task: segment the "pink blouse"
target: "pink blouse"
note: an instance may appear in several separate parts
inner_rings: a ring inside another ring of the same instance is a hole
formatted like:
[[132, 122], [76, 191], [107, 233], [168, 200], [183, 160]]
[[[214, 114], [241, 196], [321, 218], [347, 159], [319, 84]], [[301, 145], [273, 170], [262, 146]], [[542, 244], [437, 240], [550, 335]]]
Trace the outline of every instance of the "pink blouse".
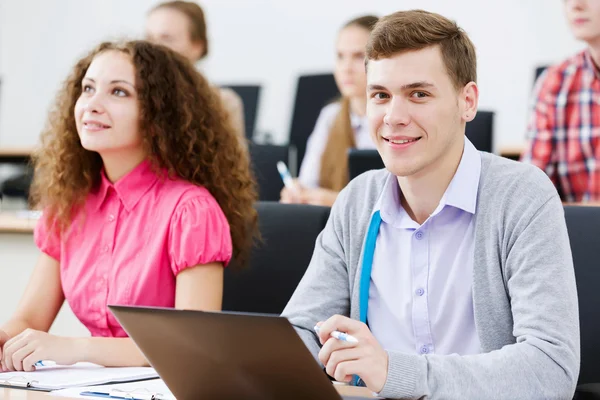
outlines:
[[119, 337], [128, 336], [106, 306], [112, 304], [146, 306], [174, 307], [177, 274], [184, 269], [213, 262], [228, 263], [232, 255], [232, 244], [228, 222], [216, 200], [206, 189], [180, 179], [172, 180], [155, 174], [146, 160], [113, 185], [103, 173], [99, 187], [90, 194], [83, 209], [75, 217], [69, 229], [61, 235], [54, 232], [43, 217], [37, 225], [34, 234], [36, 244], [42, 251], [60, 262], [62, 288], [66, 299], [75, 314], [94, 336]]

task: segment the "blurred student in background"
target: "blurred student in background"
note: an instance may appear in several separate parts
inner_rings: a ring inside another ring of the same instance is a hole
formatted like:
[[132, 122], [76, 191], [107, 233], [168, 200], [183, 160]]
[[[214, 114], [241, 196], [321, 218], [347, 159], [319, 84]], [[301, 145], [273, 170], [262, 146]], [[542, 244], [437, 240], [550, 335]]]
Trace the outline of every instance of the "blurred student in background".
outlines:
[[[206, 22], [203, 10], [197, 3], [184, 1], [171, 1], [159, 4], [149, 12], [146, 22], [146, 39], [153, 42], [164, 45], [188, 58], [192, 63], [196, 63], [208, 54], [209, 47]], [[241, 98], [231, 89], [215, 87], [231, 120], [231, 124], [240, 137], [245, 138], [243, 106]]]
[[[63, 365], [86, 361], [106, 366], [146, 366], [146, 360], [107, 308], [108, 304], [139, 305], [205, 310], [221, 310], [224, 268], [233, 256], [243, 264], [249, 250], [256, 224], [256, 213], [253, 208], [256, 192], [246, 153], [234, 132], [214, 90], [186, 59], [165, 47], [142, 41], [124, 43], [104, 43], [78, 62], [59, 93], [42, 138], [39, 154], [35, 155], [34, 202], [45, 211], [35, 230], [35, 242], [42, 252], [25, 292], [13, 317], [0, 328], [0, 353], [2, 370], [32, 370], [37, 360], [51, 360]], [[66, 298], [76, 317], [90, 330], [91, 338], [67, 338], [47, 333]]]
[[378, 18], [374, 16], [363, 16], [347, 22], [339, 33], [336, 45], [335, 79], [342, 96], [339, 101], [328, 105], [321, 111], [313, 132], [308, 140], [306, 153], [302, 162], [298, 178], [292, 190], [284, 188], [281, 193], [281, 201], [288, 203], [302, 203], [331, 206], [334, 202], [339, 192], [348, 182], [348, 149], [353, 148], [363, 148], [374, 149], [375, 145], [370, 137], [366, 117], [366, 92], [365, 49], [370, 33]]
[[564, 4], [567, 20], [575, 37], [587, 43], [586, 49], [557, 65], [549, 67], [538, 79], [534, 92], [534, 102], [528, 129], [528, 145], [522, 157], [522, 161], [531, 163], [542, 169], [551, 179], [557, 188], [562, 200], [566, 202], [596, 202], [600, 201], [600, 106], [600, 0], [565, 0]]

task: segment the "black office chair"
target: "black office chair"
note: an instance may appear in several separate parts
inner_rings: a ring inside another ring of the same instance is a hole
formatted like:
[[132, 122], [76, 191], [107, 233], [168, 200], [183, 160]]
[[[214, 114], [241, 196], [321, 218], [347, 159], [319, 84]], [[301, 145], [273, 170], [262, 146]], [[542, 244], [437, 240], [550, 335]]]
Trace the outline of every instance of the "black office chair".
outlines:
[[[296, 154], [295, 165], [298, 171], [305, 154], [307, 141], [314, 128], [317, 119], [322, 108], [329, 103], [336, 100], [340, 95], [332, 73], [300, 76], [298, 80], [289, 139], [290, 146], [294, 148]], [[292, 171], [292, 173], [296, 173], [297, 171]]]
[[0, 162], [10, 164], [15, 166], [19, 169], [15, 173], [3, 179], [0, 179], [0, 199], [4, 196], [9, 197], [21, 198], [26, 200], [29, 198], [30, 188], [33, 177], [33, 166], [31, 165], [30, 156], [15, 155], [13, 156], [3, 156]]
[[329, 216], [330, 208], [309, 205], [283, 204], [273, 202], [259, 202], [255, 205], [258, 212], [259, 227], [263, 243], [257, 243], [252, 250], [248, 266], [244, 269], [226, 268], [224, 280], [223, 311], [251, 312], [277, 314], [281, 313], [298, 285], [308, 266], [314, 250], [315, 240], [324, 227]]
[[494, 112], [478, 110], [474, 119], [470, 122], [466, 124], [466, 129], [465, 133], [467, 137], [473, 144], [477, 150], [491, 153], [493, 148], [493, 128]]
[[283, 188], [283, 182], [278, 172], [276, 165], [278, 161], [283, 161], [287, 166], [289, 150], [288, 146], [264, 145], [253, 143], [249, 143], [249, 151], [252, 168], [257, 181], [259, 193], [259, 200], [264, 201], [278, 201], [280, 198], [280, 193]]
[[348, 164], [349, 180], [353, 179], [359, 175], [369, 170], [385, 168], [385, 166], [377, 150], [369, 149], [350, 149], [348, 152]]
[[4, 196], [9, 197], [14, 197], [21, 198], [26, 200], [29, 198], [30, 188], [32, 181], [33, 177], [33, 173], [30, 167], [26, 167], [25, 171], [17, 174], [6, 179], [0, 182], [0, 198]]
[[540, 66], [535, 69], [535, 78], [534, 82], [538, 80], [538, 79], [541, 75], [548, 67], [549, 66]]
[[583, 400], [600, 399], [600, 280], [600, 269], [598, 264], [600, 257], [600, 207], [576, 206], [565, 206], [565, 215], [573, 257], [579, 304], [581, 352], [581, 361], [577, 392], [574, 399]]
[[242, 100], [244, 111], [244, 117], [245, 135], [248, 140], [252, 140], [254, 135], [260, 94], [261, 86], [255, 85], [223, 85], [223, 86], [231, 89], [239, 95]]

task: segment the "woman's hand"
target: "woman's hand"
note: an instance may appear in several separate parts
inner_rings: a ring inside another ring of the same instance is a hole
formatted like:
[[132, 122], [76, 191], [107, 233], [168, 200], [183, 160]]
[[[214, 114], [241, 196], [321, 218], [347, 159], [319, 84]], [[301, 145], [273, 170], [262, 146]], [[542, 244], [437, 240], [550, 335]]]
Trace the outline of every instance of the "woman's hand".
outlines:
[[57, 336], [41, 331], [31, 329], [27, 329], [20, 334], [6, 341], [3, 347], [1, 364], [3, 371], [34, 371], [36, 362], [43, 360], [50, 360], [62, 365], [70, 365], [82, 360], [85, 349], [85, 338], [72, 338]]

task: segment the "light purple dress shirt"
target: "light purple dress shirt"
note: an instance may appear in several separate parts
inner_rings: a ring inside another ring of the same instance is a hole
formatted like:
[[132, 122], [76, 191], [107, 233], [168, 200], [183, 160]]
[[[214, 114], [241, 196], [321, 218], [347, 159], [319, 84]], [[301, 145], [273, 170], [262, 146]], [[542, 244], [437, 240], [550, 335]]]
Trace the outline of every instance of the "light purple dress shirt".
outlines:
[[[331, 127], [340, 109], [340, 103], [336, 102], [328, 105], [323, 108], [318, 118], [313, 131], [308, 140], [306, 150], [299, 173], [299, 181], [304, 187], [311, 188], [318, 188], [320, 175], [321, 163], [321, 159], [328, 140]], [[355, 142], [358, 149], [374, 149], [376, 148], [370, 136], [366, 116], [361, 117], [351, 113], [351, 126], [353, 127], [355, 135]]]
[[371, 331], [384, 348], [412, 354], [455, 354], [464, 355], [481, 353], [481, 349], [474, 318], [472, 294], [472, 281], [474, 257], [474, 220], [481, 167], [481, 155], [466, 137], [464, 151], [457, 170], [438, 206], [428, 219], [421, 225], [411, 219], [400, 203], [401, 192], [396, 177], [390, 174], [380, 198], [373, 211], [380, 210], [382, 221], [376, 244], [371, 279], [367, 320]]

